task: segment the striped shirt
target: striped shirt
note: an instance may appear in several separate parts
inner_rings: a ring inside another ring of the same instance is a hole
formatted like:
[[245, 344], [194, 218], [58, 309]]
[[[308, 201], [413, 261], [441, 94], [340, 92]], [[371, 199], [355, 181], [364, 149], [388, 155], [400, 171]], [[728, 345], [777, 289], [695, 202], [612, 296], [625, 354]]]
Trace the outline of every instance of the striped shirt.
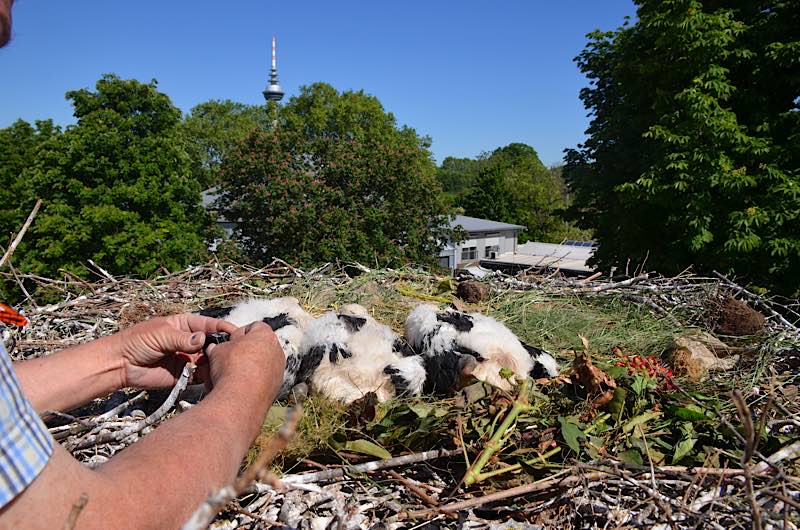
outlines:
[[53, 452], [53, 440], [45, 426], [29, 402], [22, 393], [16, 376], [4, 347], [0, 341], [0, 508], [6, 505], [31, 484], [45, 466]]

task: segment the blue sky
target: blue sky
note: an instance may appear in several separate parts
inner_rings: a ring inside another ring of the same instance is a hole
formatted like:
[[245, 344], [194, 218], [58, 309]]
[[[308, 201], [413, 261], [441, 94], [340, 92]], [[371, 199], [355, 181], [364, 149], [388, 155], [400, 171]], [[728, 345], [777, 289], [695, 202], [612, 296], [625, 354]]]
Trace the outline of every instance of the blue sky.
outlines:
[[0, 53], [0, 128], [18, 119], [52, 118], [60, 124], [73, 123], [72, 110], [63, 94], [68, 90], [92, 86], [104, 72], [145, 81], [156, 78], [160, 87], [183, 112], [208, 99], [227, 99], [254, 104], [260, 103], [268, 75], [271, 34], [278, 35], [278, 75], [288, 98], [304, 85], [323, 80], [340, 90], [361, 89], [377, 97], [399, 121], [433, 138], [433, 151], [438, 161], [448, 156], [471, 157], [515, 141], [533, 145], [546, 165], [559, 163], [564, 149], [582, 141], [589, 120], [577, 94], [586, 83], [572, 59], [583, 49], [588, 31], [615, 29], [636, 12], [632, 0], [511, 0], [503, 2], [453, 1], [341, 1], [271, 2], [260, 0], [211, 1], [201, 0], [75, 0], [69, 1], [15, 0], [13, 40]]

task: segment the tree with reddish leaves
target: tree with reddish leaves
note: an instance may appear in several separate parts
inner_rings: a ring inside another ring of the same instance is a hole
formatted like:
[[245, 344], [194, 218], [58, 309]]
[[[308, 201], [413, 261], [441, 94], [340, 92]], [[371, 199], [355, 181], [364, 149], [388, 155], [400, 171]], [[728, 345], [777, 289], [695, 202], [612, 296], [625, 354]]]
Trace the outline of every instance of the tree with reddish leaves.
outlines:
[[327, 84], [318, 83], [301, 89], [301, 93], [279, 109], [277, 120], [268, 127], [254, 131], [225, 158], [221, 170], [220, 196], [216, 205], [226, 218], [236, 223], [235, 236], [246, 253], [253, 260], [263, 262], [276, 257], [304, 266], [328, 262], [358, 262], [369, 265], [388, 266], [409, 263], [424, 265], [432, 264], [444, 239], [450, 236], [448, 210], [443, 202], [427, 140], [408, 127], [398, 127], [392, 114], [385, 111], [377, 99], [362, 92], [338, 92]]

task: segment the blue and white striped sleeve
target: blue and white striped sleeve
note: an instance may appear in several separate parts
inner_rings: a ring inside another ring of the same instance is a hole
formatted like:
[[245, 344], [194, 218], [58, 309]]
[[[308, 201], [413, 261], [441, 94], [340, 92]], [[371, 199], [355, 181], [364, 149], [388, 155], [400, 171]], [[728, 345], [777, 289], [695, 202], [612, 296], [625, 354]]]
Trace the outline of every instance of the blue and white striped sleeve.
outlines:
[[22, 393], [10, 360], [0, 341], [0, 508], [6, 505], [32, 483], [46, 465], [53, 451], [53, 440], [44, 424], [33, 408], [31, 404]]

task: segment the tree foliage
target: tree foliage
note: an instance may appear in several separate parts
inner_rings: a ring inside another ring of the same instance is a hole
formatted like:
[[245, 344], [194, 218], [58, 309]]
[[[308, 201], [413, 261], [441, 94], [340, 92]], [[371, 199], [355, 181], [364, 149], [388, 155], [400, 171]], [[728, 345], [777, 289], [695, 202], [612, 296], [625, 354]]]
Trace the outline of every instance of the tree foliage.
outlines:
[[476, 183], [483, 158], [474, 159], [468, 158], [464, 158], [446, 157], [437, 169], [437, 178], [448, 201], [453, 204], [458, 203], [471, 187]]
[[195, 106], [182, 122], [181, 128], [185, 149], [192, 162], [192, 170], [196, 180], [206, 189], [218, 183], [220, 166], [226, 155], [255, 129], [267, 127], [269, 121], [265, 106], [248, 105], [228, 100], [211, 100]]
[[23, 172], [35, 164], [38, 149], [51, 137], [60, 133], [59, 128], [55, 126], [51, 120], [37, 121], [34, 126], [22, 120], [18, 120], [10, 126], [0, 130], [0, 196], [0, 237], [4, 238], [9, 237], [11, 233], [19, 229], [35, 202], [29, 182], [23, 176]]
[[386, 112], [378, 100], [361, 92], [338, 92], [329, 85], [318, 83], [301, 89], [300, 93], [281, 108], [277, 128], [254, 130], [242, 144], [225, 158], [222, 165], [221, 198], [216, 202], [226, 217], [237, 222], [236, 234], [248, 255], [262, 261], [276, 256], [304, 266], [331, 261], [357, 261], [368, 264], [431, 263], [437, 254], [440, 241], [448, 235], [446, 209], [442, 202], [430, 153], [425, 146], [426, 140], [407, 127], [398, 127], [392, 114]]
[[561, 240], [570, 228], [560, 217], [560, 211], [564, 206], [561, 181], [541, 163], [534, 148], [520, 143], [513, 143], [496, 150], [486, 157], [479, 161], [480, 167], [476, 181], [459, 202], [466, 215], [527, 226], [526, 230], [519, 235], [521, 242], [533, 239], [546, 241]]
[[626, 261], [644, 262], [664, 273], [676, 273], [692, 263], [703, 272], [713, 269], [734, 273], [755, 283], [789, 293], [796, 291], [800, 274], [800, 73], [800, 4], [792, 1], [761, 1], [639, 0], [638, 21], [612, 32], [590, 34], [591, 40], [576, 62], [592, 82], [580, 95], [593, 117], [585, 144], [568, 151], [565, 175], [576, 194], [571, 213], [582, 226], [593, 229], [601, 246], [595, 256], [601, 266], [624, 265]]
[[19, 267], [27, 272], [55, 276], [60, 268], [84, 275], [86, 261], [92, 259], [112, 273], [150, 275], [160, 267], [173, 269], [185, 266], [204, 249], [203, 231], [211, 220], [200, 207], [200, 186], [191, 176], [190, 161], [182, 147], [178, 128], [181, 114], [167, 96], [157, 91], [155, 82], [146, 84], [107, 75], [97, 82], [95, 91], [83, 89], [66, 93], [74, 107], [77, 124], [67, 127], [63, 134], [52, 136], [38, 148], [35, 165], [22, 173], [33, 196], [43, 199], [43, 207], [17, 254]]

